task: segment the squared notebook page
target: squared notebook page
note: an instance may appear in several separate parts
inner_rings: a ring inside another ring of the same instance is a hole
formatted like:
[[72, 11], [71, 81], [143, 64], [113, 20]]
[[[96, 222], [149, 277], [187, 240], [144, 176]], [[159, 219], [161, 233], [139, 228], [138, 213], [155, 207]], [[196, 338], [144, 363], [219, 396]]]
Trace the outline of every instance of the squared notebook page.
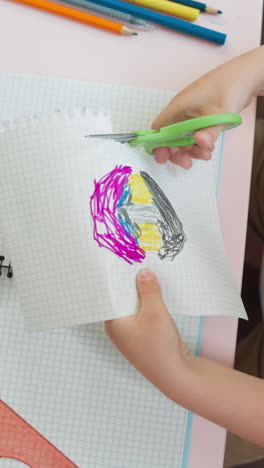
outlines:
[[30, 330], [41, 330], [106, 320], [136, 313], [137, 309], [136, 274], [141, 268], [152, 268], [159, 277], [165, 301], [169, 309], [189, 315], [222, 315], [246, 316], [238, 293], [226, 262], [218, 220], [214, 186], [209, 165], [196, 160], [191, 171], [186, 171], [171, 164], [160, 166], [146, 153], [112, 141], [84, 138], [87, 134], [112, 132], [110, 121], [103, 115], [91, 113], [88, 109], [76, 110], [69, 113], [58, 112], [48, 117], [36, 118], [6, 127], [0, 135], [0, 143], [2, 179], [0, 183], [0, 217], [10, 248], [17, 287], [27, 326]]
[[[112, 344], [105, 334], [103, 324], [91, 324], [78, 327], [31, 333], [27, 333], [24, 328], [23, 319], [13, 281], [1, 277], [0, 312], [1, 325], [0, 330], [0, 385], [1, 399], [19, 414], [53, 444], [81, 468], [187, 468], [189, 434], [191, 429], [191, 419], [187, 411], [169, 400], [131, 366]], [[199, 333], [199, 317], [181, 317], [176, 321], [182, 336], [194, 353]], [[5, 468], [9, 466], [6, 459]]]
[[[187, 468], [191, 425], [191, 417], [187, 411], [167, 400], [131, 367], [108, 340], [101, 324], [93, 324], [67, 329], [61, 329], [30, 334], [25, 331], [21, 309], [14, 281], [2, 277], [0, 283], [0, 342], [0, 385], [2, 398], [81, 468]], [[45, 77], [9, 74], [0, 74], [0, 109], [1, 121], [52, 111], [56, 108], [82, 106], [88, 102], [91, 107], [105, 103], [111, 110], [114, 131], [130, 131], [140, 118], [142, 128], [147, 125], [174, 95], [173, 91], [144, 90]], [[200, 317], [177, 316], [177, 325], [183, 339], [194, 353], [199, 342]], [[124, 120], [117, 119], [122, 106], [119, 96], [129, 107], [130, 129]], [[218, 179], [221, 154], [219, 144], [212, 163], [213, 178]], [[143, 101], [144, 105], [139, 116], [138, 107]], [[6, 242], [3, 251], [9, 260]]]

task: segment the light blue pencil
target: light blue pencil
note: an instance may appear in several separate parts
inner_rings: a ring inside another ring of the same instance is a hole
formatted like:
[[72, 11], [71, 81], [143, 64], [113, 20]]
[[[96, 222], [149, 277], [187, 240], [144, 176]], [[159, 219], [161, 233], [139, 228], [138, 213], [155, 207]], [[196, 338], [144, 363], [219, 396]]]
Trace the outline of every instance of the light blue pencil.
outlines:
[[147, 29], [152, 30], [156, 29], [155, 26], [145, 20], [139, 19], [134, 16], [130, 14], [121, 12], [95, 3], [90, 2], [86, 0], [62, 0], [66, 3], [78, 6], [98, 13], [99, 14], [120, 20], [123, 23], [128, 23], [143, 29]]

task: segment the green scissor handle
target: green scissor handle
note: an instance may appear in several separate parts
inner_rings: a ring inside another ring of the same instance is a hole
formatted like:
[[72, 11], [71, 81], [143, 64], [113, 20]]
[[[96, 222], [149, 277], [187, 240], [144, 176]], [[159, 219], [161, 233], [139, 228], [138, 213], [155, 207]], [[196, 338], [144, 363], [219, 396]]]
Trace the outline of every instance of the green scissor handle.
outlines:
[[217, 114], [200, 117], [163, 127], [159, 131], [153, 130], [140, 130], [133, 133], [138, 135], [129, 142], [130, 146], [134, 147], [139, 146], [144, 146], [145, 150], [148, 154], [152, 154], [154, 149], [163, 146], [169, 147], [178, 146], [186, 146], [195, 144], [194, 136], [194, 132], [201, 129], [213, 126], [222, 125], [227, 125], [223, 130], [227, 130], [235, 127], [241, 124], [242, 120], [240, 114], [230, 113], [225, 114]]

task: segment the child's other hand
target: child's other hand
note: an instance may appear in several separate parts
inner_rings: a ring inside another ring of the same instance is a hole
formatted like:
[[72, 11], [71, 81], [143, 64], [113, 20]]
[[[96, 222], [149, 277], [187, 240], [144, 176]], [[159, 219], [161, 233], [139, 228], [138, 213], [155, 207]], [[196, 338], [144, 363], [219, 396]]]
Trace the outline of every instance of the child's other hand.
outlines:
[[163, 393], [174, 402], [223, 427], [245, 439], [264, 447], [264, 407], [263, 403], [264, 387], [264, 381], [201, 357], [191, 355], [181, 339], [176, 325], [169, 313], [163, 301], [158, 280], [154, 274], [148, 270], [144, 270], [137, 275], [137, 284], [140, 300], [140, 310], [137, 316], [130, 316], [105, 322], [106, 331], [113, 342], [130, 362]]
[[107, 333], [113, 342], [127, 359], [148, 379], [164, 393], [168, 396], [171, 397], [182, 367], [182, 358], [187, 352], [187, 346], [182, 342], [177, 328], [163, 301], [160, 286], [157, 278], [154, 273], [149, 270], [143, 270], [137, 275], [136, 282], [140, 300], [140, 309], [138, 315], [125, 317], [118, 319], [110, 320], [105, 323]]
[[[263, 94], [264, 84], [264, 73], [262, 64], [264, 57], [264, 51], [263, 46], [232, 60], [220, 66], [194, 82], [174, 97], [165, 109], [161, 112], [153, 123], [151, 127], [157, 130], [165, 126], [189, 119], [207, 115], [223, 113], [240, 113], [243, 108], [247, 106], [256, 95]], [[197, 145], [183, 147], [163, 148], [159, 148], [155, 150], [156, 159], [159, 164], [165, 163], [168, 159], [174, 163], [179, 165], [186, 169], [192, 167], [192, 159], [210, 160], [214, 145], [223, 127], [218, 126], [197, 131], [194, 136]]]

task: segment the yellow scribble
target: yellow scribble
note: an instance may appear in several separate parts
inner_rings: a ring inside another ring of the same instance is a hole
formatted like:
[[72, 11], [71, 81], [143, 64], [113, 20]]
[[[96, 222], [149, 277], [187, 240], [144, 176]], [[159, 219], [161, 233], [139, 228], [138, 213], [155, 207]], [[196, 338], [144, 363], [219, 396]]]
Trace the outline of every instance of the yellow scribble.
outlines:
[[145, 204], [143, 205], [151, 204], [152, 200], [152, 195], [147, 186], [145, 183], [144, 179], [138, 174], [131, 174], [129, 178], [129, 183], [131, 190], [131, 192], [132, 196], [131, 201], [136, 204]]
[[162, 244], [162, 240], [161, 235], [156, 224], [152, 223], [140, 223], [142, 224], [138, 224], [140, 230], [140, 234], [138, 238], [139, 244], [141, 248], [145, 251], [157, 251], [161, 248]]

